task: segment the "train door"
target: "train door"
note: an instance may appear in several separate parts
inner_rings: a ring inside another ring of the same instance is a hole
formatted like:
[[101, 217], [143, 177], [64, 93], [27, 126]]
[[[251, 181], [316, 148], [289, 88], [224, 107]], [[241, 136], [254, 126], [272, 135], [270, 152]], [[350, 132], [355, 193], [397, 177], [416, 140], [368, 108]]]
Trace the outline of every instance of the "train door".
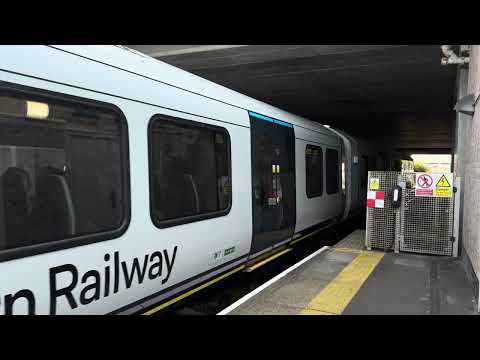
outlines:
[[[342, 140], [341, 151], [341, 178], [342, 200], [342, 209], [343, 207], [345, 210], [345, 206], [347, 206], [347, 181], [348, 181], [352, 180], [348, 177], [349, 174], [351, 178], [351, 173], [350, 171], [347, 175], [347, 166], [350, 165], [350, 161], [347, 165], [346, 153], [346, 149], [343, 141]], [[351, 168], [353, 167], [352, 165]]]
[[296, 217], [295, 180], [295, 141], [293, 125], [256, 114], [250, 113], [251, 134], [252, 180], [253, 234], [251, 252], [255, 253], [287, 239], [293, 235]]
[[362, 201], [366, 201], [367, 189], [368, 176], [369, 166], [369, 157], [365, 155], [362, 155], [360, 159], [360, 177], [358, 193]]

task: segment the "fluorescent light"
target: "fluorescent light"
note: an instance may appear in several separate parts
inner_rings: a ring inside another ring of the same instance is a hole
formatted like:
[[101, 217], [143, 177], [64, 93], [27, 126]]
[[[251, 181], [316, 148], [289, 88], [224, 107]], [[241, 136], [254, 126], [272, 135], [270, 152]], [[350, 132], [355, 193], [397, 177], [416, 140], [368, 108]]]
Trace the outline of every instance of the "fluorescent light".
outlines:
[[49, 114], [49, 108], [48, 104], [44, 103], [37, 102], [31, 101], [27, 101], [27, 116], [28, 118], [39, 119], [44, 119], [48, 118]]

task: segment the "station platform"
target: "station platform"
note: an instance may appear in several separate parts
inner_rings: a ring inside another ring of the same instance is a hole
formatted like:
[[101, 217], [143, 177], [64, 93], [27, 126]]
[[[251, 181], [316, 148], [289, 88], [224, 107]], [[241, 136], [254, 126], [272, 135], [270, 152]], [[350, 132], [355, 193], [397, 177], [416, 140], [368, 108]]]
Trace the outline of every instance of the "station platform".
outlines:
[[324, 247], [223, 310], [219, 315], [449, 315], [477, 315], [474, 291], [466, 275], [462, 261], [457, 258], [376, 251], [367, 251], [364, 246], [365, 230], [357, 230], [333, 247]]

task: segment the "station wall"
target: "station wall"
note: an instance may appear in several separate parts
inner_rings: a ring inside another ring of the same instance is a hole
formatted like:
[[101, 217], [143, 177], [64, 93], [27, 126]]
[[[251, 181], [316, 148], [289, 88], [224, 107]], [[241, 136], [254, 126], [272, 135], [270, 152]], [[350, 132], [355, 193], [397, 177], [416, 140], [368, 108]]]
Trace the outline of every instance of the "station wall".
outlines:
[[[476, 275], [477, 281], [480, 277], [480, 107], [477, 108], [473, 116], [470, 120], [469, 130], [466, 134], [465, 143], [464, 201], [463, 209], [464, 213], [463, 220], [463, 246], [466, 254]], [[480, 45], [475, 45], [471, 47], [468, 81], [468, 94], [473, 94], [477, 98], [480, 94]]]

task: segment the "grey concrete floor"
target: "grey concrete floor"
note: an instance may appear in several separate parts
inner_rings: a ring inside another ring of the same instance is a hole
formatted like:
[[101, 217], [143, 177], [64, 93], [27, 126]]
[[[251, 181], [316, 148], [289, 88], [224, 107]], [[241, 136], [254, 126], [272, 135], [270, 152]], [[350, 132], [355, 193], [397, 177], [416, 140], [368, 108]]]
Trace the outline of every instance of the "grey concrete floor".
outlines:
[[411, 254], [397, 254], [387, 253], [342, 314], [349, 315], [355, 314], [376, 315], [389, 314], [402, 315], [476, 315], [476, 303], [473, 288], [467, 279], [461, 260], [444, 257], [426, 256]]
[[[447, 257], [427, 256], [403, 253], [399, 254], [386, 253], [341, 314], [344, 315], [477, 315], [473, 288], [466, 276], [461, 260]], [[365, 231], [357, 230], [332, 248], [318, 255], [285, 276], [236, 308], [228, 315], [270, 315], [296, 315], [301, 313], [313, 298], [319, 294], [364, 248]], [[351, 249], [358, 252], [342, 252], [342, 248]]]

